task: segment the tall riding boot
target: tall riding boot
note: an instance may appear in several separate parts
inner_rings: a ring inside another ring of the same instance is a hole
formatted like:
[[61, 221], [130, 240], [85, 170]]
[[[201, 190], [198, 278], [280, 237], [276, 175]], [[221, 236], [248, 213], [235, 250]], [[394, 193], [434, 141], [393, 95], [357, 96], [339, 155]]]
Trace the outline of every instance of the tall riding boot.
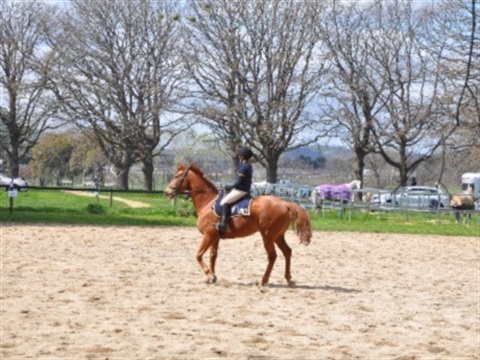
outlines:
[[227, 226], [227, 221], [230, 215], [230, 204], [224, 204], [222, 207], [221, 218], [219, 223], [217, 223], [217, 228], [219, 232], [221, 238], [223, 238], [225, 234]]

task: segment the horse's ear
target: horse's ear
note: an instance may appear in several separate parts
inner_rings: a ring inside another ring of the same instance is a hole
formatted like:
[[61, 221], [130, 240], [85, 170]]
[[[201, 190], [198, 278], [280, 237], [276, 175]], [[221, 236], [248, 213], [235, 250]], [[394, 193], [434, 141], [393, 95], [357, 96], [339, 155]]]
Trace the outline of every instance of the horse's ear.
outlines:
[[185, 165], [181, 164], [179, 164], [177, 171], [182, 171], [186, 169]]

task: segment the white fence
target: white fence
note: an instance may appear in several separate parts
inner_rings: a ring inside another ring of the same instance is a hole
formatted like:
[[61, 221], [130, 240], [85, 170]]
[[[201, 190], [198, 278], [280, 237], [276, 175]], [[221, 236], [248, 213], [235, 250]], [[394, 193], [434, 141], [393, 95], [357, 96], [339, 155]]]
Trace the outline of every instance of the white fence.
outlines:
[[365, 188], [352, 190], [352, 200], [345, 202], [341, 202], [329, 200], [323, 200], [321, 206], [316, 207], [312, 200], [312, 193], [315, 187], [278, 184], [263, 183], [252, 186], [252, 196], [267, 195], [273, 195], [281, 198], [285, 200], [298, 203], [307, 209], [315, 210], [315, 214], [321, 211], [322, 215], [326, 209], [335, 209], [340, 211], [343, 216], [348, 210], [349, 216], [355, 211], [359, 210], [381, 212], [387, 212], [400, 211], [408, 213], [422, 212], [439, 214], [444, 213], [453, 213], [459, 220], [459, 213], [469, 214], [480, 213], [480, 199], [476, 200], [475, 210], [464, 210], [460, 211], [449, 207], [452, 194], [440, 192], [435, 194], [431, 191], [423, 191], [407, 192], [401, 189], [397, 190], [398, 191], [374, 188]]

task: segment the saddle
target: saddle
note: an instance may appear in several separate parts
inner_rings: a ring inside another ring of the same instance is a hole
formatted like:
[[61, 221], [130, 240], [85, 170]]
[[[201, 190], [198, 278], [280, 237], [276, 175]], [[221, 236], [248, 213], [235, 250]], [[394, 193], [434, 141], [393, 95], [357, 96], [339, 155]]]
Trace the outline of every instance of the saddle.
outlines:
[[[230, 204], [231, 208], [230, 214], [229, 218], [239, 216], [250, 216], [251, 207], [251, 203], [254, 198], [249, 194], [234, 203]], [[223, 198], [226, 194], [226, 192], [222, 190], [216, 199], [212, 209], [215, 215], [220, 218], [221, 216], [221, 207], [220, 203]]]

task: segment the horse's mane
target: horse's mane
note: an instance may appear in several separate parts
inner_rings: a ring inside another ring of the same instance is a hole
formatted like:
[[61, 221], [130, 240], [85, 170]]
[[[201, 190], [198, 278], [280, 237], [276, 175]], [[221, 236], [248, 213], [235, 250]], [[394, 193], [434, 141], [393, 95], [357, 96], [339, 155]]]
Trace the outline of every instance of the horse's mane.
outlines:
[[218, 192], [218, 188], [217, 187], [212, 181], [205, 177], [203, 172], [196, 164], [192, 163], [193, 164], [190, 164], [189, 168], [202, 178], [207, 184], [209, 188]]

